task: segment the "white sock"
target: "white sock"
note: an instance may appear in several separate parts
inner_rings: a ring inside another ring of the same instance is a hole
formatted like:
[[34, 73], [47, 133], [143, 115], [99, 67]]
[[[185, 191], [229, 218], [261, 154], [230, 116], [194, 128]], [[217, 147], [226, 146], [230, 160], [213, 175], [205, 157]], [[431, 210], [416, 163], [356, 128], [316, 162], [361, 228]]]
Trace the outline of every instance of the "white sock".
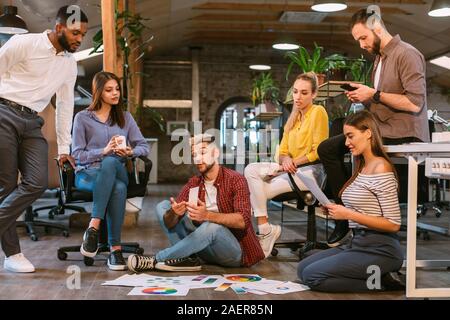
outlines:
[[271, 226], [267, 221], [266, 223], [258, 225], [258, 230], [260, 235], [266, 235], [270, 233], [271, 231]]

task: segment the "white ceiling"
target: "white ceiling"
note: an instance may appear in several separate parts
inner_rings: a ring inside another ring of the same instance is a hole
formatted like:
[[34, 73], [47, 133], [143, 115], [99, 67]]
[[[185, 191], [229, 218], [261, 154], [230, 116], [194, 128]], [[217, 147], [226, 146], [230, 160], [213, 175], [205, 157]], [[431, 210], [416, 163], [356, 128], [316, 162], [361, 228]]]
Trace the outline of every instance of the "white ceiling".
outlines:
[[[288, 32], [302, 44], [308, 46], [317, 38], [324, 47], [333, 45], [334, 50], [348, 53], [357, 56], [363, 52], [353, 40], [347, 29], [348, 22], [353, 10], [371, 4], [361, 0], [347, 1], [350, 7], [342, 12], [329, 14], [326, 21], [318, 25], [286, 25], [277, 21], [280, 15], [291, 7], [308, 9], [313, 1], [275, 0], [136, 0], [137, 11], [143, 16], [151, 19], [148, 24], [155, 39], [150, 43], [153, 48], [149, 55], [169, 55], [186, 46], [212, 43], [231, 44], [257, 44], [269, 46], [277, 34]], [[379, 0], [375, 2], [379, 5], [388, 29], [393, 34], [400, 34], [402, 39], [414, 45], [428, 58], [450, 51], [450, 18], [432, 18], [427, 15], [432, 0]], [[52, 18], [60, 6], [75, 3], [81, 5], [89, 17], [89, 29], [88, 34], [80, 50], [91, 47], [91, 40], [101, 23], [100, 0], [13, 0], [0, 2], [3, 5], [11, 3], [18, 7], [19, 13], [25, 20], [31, 32], [41, 32], [54, 26]], [[428, 64], [428, 75], [450, 87], [450, 73], [441, 68]], [[102, 59], [97, 57], [83, 62], [88, 69], [94, 68], [98, 69]]]

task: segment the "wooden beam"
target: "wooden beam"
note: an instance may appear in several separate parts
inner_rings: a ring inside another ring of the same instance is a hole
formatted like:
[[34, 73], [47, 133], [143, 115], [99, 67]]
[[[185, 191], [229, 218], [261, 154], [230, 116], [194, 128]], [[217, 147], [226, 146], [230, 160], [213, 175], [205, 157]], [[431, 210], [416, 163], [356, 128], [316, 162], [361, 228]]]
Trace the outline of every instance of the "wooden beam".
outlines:
[[[263, 40], [274, 40], [278, 37], [288, 33], [270, 32], [263, 33], [259, 32], [246, 32], [220, 31], [198, 31], [184, 35], [187, 37], [202, 39], [203, 38], [231, 39], [237, 39], [256, 40], [254, 41]], [[293, 37], [299, 40], [312, 40], [339, 41], [343, 40], [354, 41], [352, 37], [349, 33], [345, 34], [310, 34], [312, 33], [307, 34], [303, 33], [289, 33], [289, 36]]]
[[[203, 14], [193, 17], [190, 21], [204, 21], [213, 22], [226, 21], [230, 23], [237, 22], [275, 22], [279, 21], [280, 13], [272, 14], [273, 15], [267, 14], [260, 15], [256, 14], [251, 15], [241, 14], [233, 14], [211, 13]], [[351, 18], [347, 15], [344, 16], [340, 15], [327, 15], [321, 23], [336, 23], [349, 24]]]
[[[123, 84], [125, 80], [123, 78], [124, 74], [123, 70], [124, 66], [124, 54], [121, 50], [117, 50], [117, 60], [116, 75], [120, 78], [118, 79], [123, 79], [122, 81], [122, 87], [124, 87]], [[121, 13], [124, 11], [125, 7], [125, 1], [127, 0], [117, 0], [117, 12]], [[119, 18], [119, 21], [116, 21], [117, 26], [119, 29], [123, 27], [123, 20]], [[117, 36], [116, 38], [116, 46], [117, 44]], [[112, 1], [110, 2], [115, 2], [116, 0]]]
[[[207, 2], [193, 7], [193, 9], [202, 10], [227, 10], [234, 11], [275, 12], [291, 11], [310, 12], [315, 12], [311, 9], [311, 5], [301, 4], [296, 4], [268, 3], [259, 3], [215, 2]], [[383, 7], [381, 10], [384, 15], [384, 13], [397, 14], [405, 14], [409, 15], [410, 13], [404, 10], [397, 7]], [[357, 6], [349, 6], [345, 11], [345, 13], [353, 13], [362, 8], [367, 7], [359, 5]], [[393, 4], [398, 4], [398, 2], [394, 1], [389, 2]], [[383, 4], [388, 4], [385, 0]], [[409, 0], [414, 1], [416, 0]]]
[[192, 92], [191, 96], [192, 100], [192, 104], [191, 121], [194, 122], [200, 120], [200, 86], [199, 63], [199, 58], [200, 48], [191, 48], [192, 64], [192, 83], [191, 88]]
[[103, 43], [104, 47], [103, 62], [103, 70], [108, 72], [117, 73], [117, 48], [116, 43], [115, 20], [115, 4], [114, 6], [115, 1], [107, 0], [101, 0], [102, 27], [103, 33]]
[[236, 23], [212, 22], [204, 23], [196, 23], [187, 28], [197, 30], [205, 30], [209, 31], [216, 30], [227, 30], [234, 31], [238, 30], [245, 31], [276, 32], [288, 32], [286, 31], [295, 32], [326, 32], [327, 34], [337, 32], [349, 33], [349, 27], [340, 25], [338, 26], [319, 24], [298, 24], [272, 23], [274, 22], [268, 23]]
[[[129, 70], [131, 78], [130, 80], [128, 94], [129, 92], [129, 98], [128, 109], [133, 115], [136, 111], [137, 107], [138, 106], [142, 105], [143, 95], [143, 83], [142, 79], [143, 65], [143, 60], [142, 56], [137, 62], [136, 60], [140, 55], [141, 51], [136, 49], [142, 42], [142, 39], [140, 39], [131, 44], [129, 59], [128, 63], [129, 65]], [[132, 14], [136, 14], [136, 0], [128, 0], [128, 9]]]
[[191, 21], [236, 21], [240, 22], [245, 21], [278, 21], [280, 16], [278, 13], [274, 14], [266, 14], [262, 15], [254, 14], [224, 14], [208, 13], [206, 14], [201, 14], [192, 18]]
[[[194, 45], [215, 44], [238, 45], [265, 45], [270, 46], [274, 43], [273, 39], [237, 38], [229, 38], [207, 37], [191, 37], [184, 40], [185, 45]], [[328, 49], [332, 47], [337, 47], [342, 48], [346, 50], [350, 47], [355, 46], [355, 42], [350, 40], [342, 40], [331, 42], [330, 39], [301, 39], [297, 42], [305, 47], [310, 48], [314, 47], [315, 43]]]

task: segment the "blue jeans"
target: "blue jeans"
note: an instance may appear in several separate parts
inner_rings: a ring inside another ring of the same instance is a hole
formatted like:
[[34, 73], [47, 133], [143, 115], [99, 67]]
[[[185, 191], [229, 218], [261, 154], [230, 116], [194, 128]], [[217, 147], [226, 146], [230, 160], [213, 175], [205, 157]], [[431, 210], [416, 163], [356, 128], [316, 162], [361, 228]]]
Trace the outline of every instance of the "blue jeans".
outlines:
[[163, 217], [167, 210], [171, 208], [170, 202], [166, 200], [159, 203], [156, 208], [158, 220], [163, 230], [168, 237], [172, 247], [162, 250], [155, 255], [157, 261], [187, 257], [193, 254], [197, 254], [202, 260], [208, 263], [221, 265], [227, 267], [239, 267], [241, 264], [242, 251], [238, 241], [228, 228], [218, 224], [208, 222], [204, 222], [198, 227], [194, 226], [191, 220], [185, 215], [176, 226], [169, 230], [164, 224]]
[[361, 235], [355, 235], [349, 244], [338, 247], [325, 250], [311, 255], [300, 262], [298, 266], [298, 277], [313, 290], [325, 292], [362, 292], [373, 291], [367, 286], [367, 281], [373, 272], [368, 271], [368, 267], [375, 266], [379, 268], [381, 275], [391, 272], [397, 271], [401, 268], [403, 261], [403, 252], [398, 240], [390, 236], [374, 231], [368, 231]]
[[121, 231], [124, 218], [127, 194], [128, 177], [126, 169], [123, 162], [118, 158], [109, 156], [103, 159], [100, 168], [88, 168], [77, 173], [75, 177], [75, 186], [81, 190], [93, 193], [93, 209], [91, 217], [104, 220], [107, 212], [108, 216], [107, 223], [108, 237], [108, 242], [110, 246], [118, 246], [121, 242]]

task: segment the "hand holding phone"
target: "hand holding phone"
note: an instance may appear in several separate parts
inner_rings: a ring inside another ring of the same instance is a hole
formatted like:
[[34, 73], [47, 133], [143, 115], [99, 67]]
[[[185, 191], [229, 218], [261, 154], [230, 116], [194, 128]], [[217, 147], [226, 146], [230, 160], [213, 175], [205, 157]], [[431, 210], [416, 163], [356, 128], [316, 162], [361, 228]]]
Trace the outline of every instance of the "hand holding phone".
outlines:
[[348, 91], [353, 91], [357, 89], [357, 88], [350, 85], [349, 83], [344, 83], [346, 84], [342, 84], [340, 87], [345, 90]]

